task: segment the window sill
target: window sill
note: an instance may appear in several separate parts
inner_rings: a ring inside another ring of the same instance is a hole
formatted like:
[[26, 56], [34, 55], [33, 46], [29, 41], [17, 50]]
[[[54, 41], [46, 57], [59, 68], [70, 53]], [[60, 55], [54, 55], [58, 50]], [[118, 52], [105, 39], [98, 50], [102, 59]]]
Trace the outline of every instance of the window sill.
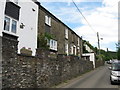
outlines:
[[16, 37], [20, 37], [18, 35], [8, 31], [3, 30], [3, 34], [4, 33], [15, 36]]
[[67, 40], [69, 39], [65, 37], [66, 41]]
[[50, 51], [56, 52], [58, 51], [54, 49], [50, 49]]
[[52, 26], [46, 23], [44, 24], [50, 27]]

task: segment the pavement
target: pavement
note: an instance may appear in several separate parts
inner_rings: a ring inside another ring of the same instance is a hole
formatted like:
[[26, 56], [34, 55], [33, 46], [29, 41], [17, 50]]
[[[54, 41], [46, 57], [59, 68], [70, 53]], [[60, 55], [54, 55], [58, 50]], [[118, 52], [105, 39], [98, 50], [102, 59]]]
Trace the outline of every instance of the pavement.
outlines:
[[110, 73], [110, 70], [107, 68], [111, 65], [106, 64], [108, 65], [102, 66], [96, 69], [85, 74], [83, 74], [83, 75], [68, 81], [61, 84], [55, 87], [56, 88], [116, 88], [120, 90], [120, 85], [119, 84], [111, 85], [109, 77]]

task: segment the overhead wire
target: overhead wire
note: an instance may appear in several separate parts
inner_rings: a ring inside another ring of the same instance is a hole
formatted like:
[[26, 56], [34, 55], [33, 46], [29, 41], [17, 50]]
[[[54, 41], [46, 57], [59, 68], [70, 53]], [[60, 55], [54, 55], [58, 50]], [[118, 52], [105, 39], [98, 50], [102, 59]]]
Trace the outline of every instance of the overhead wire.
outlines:
[[91, 25], [83, 14], [74, 1], [72, 0], [73, 3], [79, 12], [87, 23], [90, 28], [95, 32], [96, 35], [98, 33], [93, 29]]

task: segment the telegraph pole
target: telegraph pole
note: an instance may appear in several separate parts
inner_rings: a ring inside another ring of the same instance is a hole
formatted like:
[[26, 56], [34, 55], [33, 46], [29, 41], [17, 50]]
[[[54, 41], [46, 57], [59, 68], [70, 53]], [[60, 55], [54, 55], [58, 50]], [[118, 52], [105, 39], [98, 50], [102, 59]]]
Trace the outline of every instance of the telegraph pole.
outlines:
[[99, 33], [97, 32], [98, 44], [98, 48], [99, 50], [98, 55], [100, 55], [100, 44]]

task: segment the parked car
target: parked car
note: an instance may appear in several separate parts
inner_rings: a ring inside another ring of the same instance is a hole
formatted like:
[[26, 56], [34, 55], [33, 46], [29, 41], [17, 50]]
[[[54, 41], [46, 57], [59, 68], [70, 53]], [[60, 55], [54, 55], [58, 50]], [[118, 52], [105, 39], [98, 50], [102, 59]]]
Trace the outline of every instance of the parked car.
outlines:
[[108, 68], [111, 70], [110, 73], [110, 80], [111, 84], [118, 83], [120, 83], [120, 61], [119, 60], [115, 60], [117, 61], [112, 62], [111, 67]]
[[110, 61], [107, 61], [107, 64], [110, 64]]
[[108, 64], [111, 64], [112, 62], [112, 60], [107, 61]]

